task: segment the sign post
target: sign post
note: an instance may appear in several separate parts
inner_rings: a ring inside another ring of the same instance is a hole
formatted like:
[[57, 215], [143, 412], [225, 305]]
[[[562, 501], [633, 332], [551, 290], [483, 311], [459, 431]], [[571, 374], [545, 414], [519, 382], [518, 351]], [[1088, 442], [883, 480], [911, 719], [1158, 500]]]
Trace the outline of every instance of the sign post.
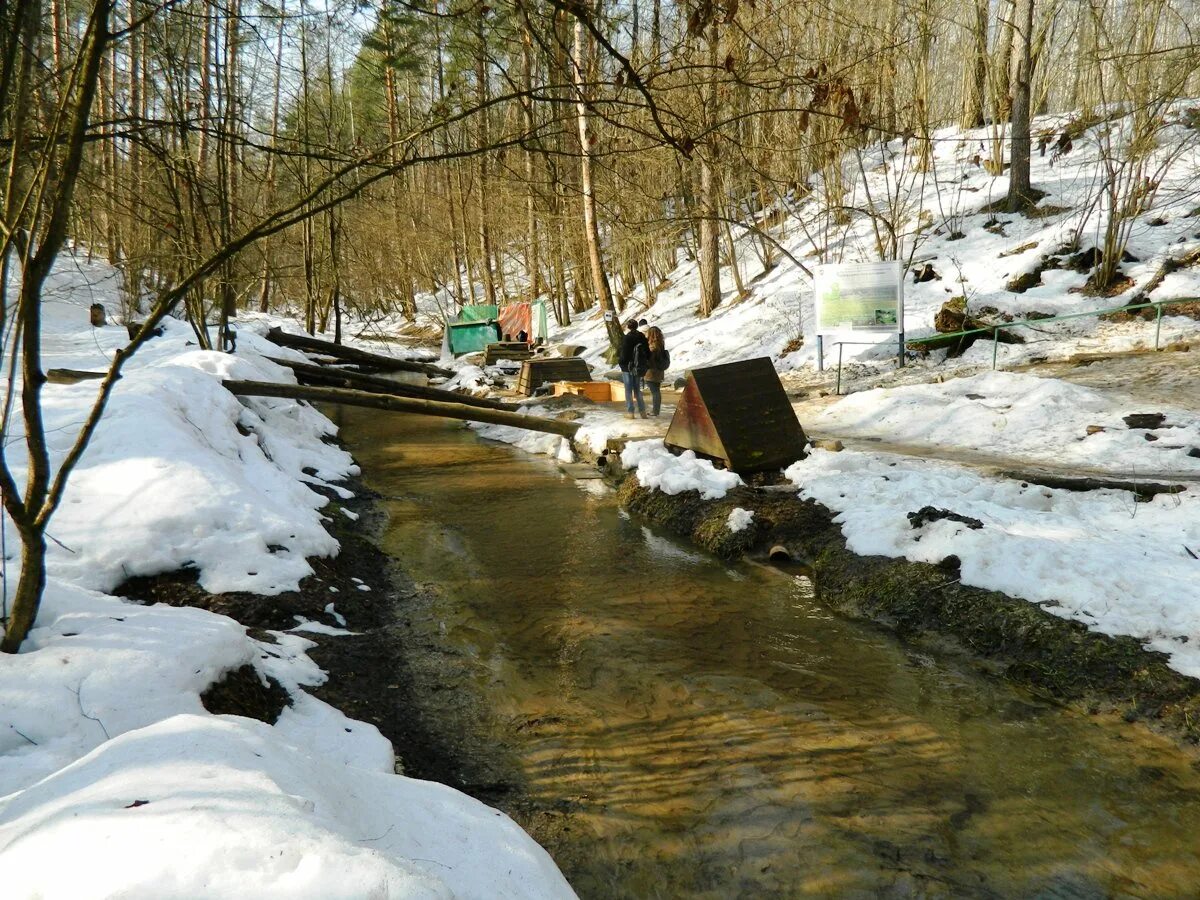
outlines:
[[845, 343], [876, 343], [867, 338], [872, 335], [898, 335], [898, 367], [904, 365], [903, 270], [899, 260], [872, 263], [824, 264], [817, 266], [814, 273], [815, 315], [819, 354], [823, 356], [823, 336], [832, 335], [839, 346], [839, 387], [840, 375], [841, 345]]

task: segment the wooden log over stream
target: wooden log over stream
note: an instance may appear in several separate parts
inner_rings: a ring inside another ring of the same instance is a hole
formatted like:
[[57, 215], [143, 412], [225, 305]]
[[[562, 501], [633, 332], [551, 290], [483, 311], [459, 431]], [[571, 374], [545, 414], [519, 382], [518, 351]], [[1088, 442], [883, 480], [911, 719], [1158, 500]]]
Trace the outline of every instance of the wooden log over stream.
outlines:
[[278, 327], [272, 327], [266, 336], [268, 340], [277, 345], [307, 352], [325, 355], [359, 365], [371, 367], [383, 371], [402, 371], [415, 372], [433, 376], [452, 377], [454, 373], [447, 369], [428, 363], [397, 359], [307, 336], [284, 331]]
[[340, 404], [503, 425], [573, 438], [580, 427], [578, 423], [517, 413], [412, 397], [402, 397], [357, 390], [251, 381], [227, 380], [222, 382], [224, 387], [235, 395], [273, 397]]
[[431, 387], [412, 385], [383, 378], [319, 365], [299, 363], [279, 358], [268, 357], [271, 362], [290, 368], [301, 384], [351, 389], [403, 397], [414, 397], [516, 413], [516, 406], [495, 400], [471, 396]]

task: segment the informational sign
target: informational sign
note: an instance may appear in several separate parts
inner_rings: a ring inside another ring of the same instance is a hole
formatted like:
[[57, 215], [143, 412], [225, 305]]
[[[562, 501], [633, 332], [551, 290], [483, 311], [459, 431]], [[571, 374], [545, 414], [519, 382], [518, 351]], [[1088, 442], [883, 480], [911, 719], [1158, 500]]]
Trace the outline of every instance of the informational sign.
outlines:
[[604, 311], [604, 321], [609, 322], [613, 321], [615, 317], [615, 314], [613, 310], [609, 309]]
[[814, 274], [815, 308], [817, 335], [903, 334], [903, 280], [900, 261], [888, 262], [817, 265]]

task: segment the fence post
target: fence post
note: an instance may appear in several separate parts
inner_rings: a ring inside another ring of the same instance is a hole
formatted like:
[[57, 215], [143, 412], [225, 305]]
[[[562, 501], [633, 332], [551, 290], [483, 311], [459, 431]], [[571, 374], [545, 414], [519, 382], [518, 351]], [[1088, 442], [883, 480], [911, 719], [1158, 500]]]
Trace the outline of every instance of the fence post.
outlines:
[[842, 360], [843, 349], [843, 345], [840, 341], [838, 344], [838, 357], [837, 378], [835, 395], [840, 397], [841, 393]]
[[1161, 319], [1162, 319], [1162, 304], [1161, 302], [1156, 305], [1157, 314], [1156, 320], [1155, 350], [1158, 351], [1160, 347]]
[[997, 366], [998, 342], [998, 335], [999, 327], [993, 329], [993, 353], [992, 366], [993, 370], [996, 370]]
[[818, 365], [818, 372], [824, 372], [824, 344], [823, 335], [818, 334], [816, 339], [817, 341]]

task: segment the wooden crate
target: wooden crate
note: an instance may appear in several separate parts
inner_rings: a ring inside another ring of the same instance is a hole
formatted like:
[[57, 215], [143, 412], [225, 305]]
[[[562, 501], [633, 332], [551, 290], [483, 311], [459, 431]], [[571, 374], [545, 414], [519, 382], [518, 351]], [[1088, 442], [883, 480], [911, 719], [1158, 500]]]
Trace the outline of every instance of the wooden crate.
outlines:
[[591, 381], [591, 373], [585, 361], [579, 357], [568, 359], [531, 359], [523, 362], [516, 389], [518, 393], [531, 396], [537, 388], [544, 384], [560, 381]]
[[561, 396], [565, 394], [571, 394], [583, 396], [595, 402], [604, 402], [621, 401], [625, 399], [623, 385], [610, 381], [587, 381], [583, 382], [563, 381], [553, 384], [553, 390], [554, 396]]
[[524, 362], [532, 357], [532, 352], [528, 343], [522, 342], [494, 342], [488, 344], [485, 350], [484, 365], [493, 365], [498, 361], [504, 359]]

